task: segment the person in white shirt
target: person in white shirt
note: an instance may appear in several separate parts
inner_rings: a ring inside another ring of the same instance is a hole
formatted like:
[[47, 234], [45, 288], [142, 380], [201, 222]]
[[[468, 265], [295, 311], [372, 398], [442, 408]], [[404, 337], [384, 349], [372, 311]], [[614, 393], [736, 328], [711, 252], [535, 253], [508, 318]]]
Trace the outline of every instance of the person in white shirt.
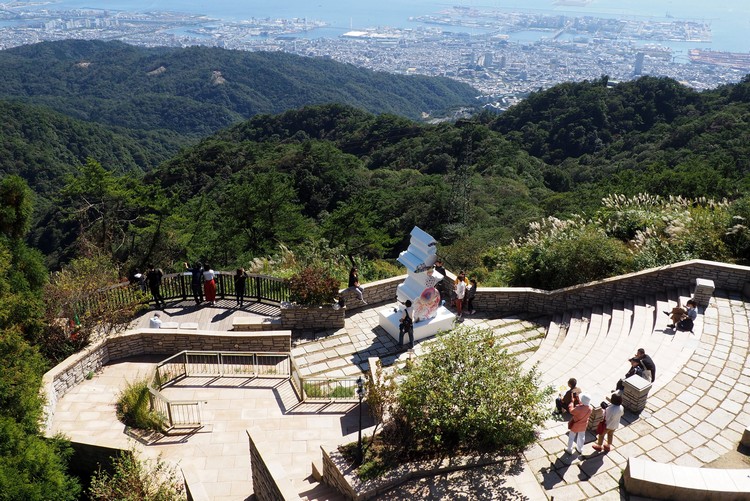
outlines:
[[156, 329], [162, 328], [161, 327], [162, 322], [158, 313], [155, 313], [151, 319], [149, 321], [149, 328]]
[[[598, 435], [597, 444], [593, 445], [594, 450], [599, 451], [603, 450], [608, 453], [612, 447], [614, 432], [619, 426], [620, 420], [624, 414], [624, 410], [622, 406], [622, 398], [620, 394], [616, 393], [611, 396], [611, 404], [604, 410], [604, 418], [606, 430]], [[605, 434], [607, 435], [607, 444], [602, 446]]]
[[463, 310], [463, 303], [466, 292], [467, 285], [467, 281], [464, 273], [462, 271], [456, 279], [454, 286], [455, 298], [455, 302], [457, 313], [458, 320], [462, 318]]

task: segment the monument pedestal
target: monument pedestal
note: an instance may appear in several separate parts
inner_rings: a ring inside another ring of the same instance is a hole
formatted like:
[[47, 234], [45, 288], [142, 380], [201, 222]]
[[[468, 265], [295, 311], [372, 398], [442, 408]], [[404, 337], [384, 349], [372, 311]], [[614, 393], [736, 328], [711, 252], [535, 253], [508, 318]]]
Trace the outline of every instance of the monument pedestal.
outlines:
[[[446, 331], [452, 329], [454, 321], [456, 317], [452, 312], [443, 306], [440, 306], [435, 317], [416, 322], [413, 327], [414, 333], [414, 342], [431, 337], [441, 331]], [[379, 325], [385, 329], [397, 342], [399, 338], [399, 321], [402, 315], [402, 310], [394, 311], [393, 308], [379, 310]], [[405, 337], [404, 343], [408, 343], [408, 333]]]

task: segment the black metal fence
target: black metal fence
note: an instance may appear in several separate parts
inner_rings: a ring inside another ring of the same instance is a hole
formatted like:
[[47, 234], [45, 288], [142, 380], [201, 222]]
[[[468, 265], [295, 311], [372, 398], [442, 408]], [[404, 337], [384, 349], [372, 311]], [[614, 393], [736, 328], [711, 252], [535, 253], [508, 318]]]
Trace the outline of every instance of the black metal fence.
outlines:
[[[260, 302], [265, 301], [277, 304], [289, 300], [289, 288], [287, 280], [264, 275], [249, 274], [246, 281], [244, 298], [248, 301]], [[160, 291], [165, 301], [173, 301], [178, 300], [185, 301], [192, 298], [191, 282], [193, 277], [189, 272], [165, 275], [162, 279]], [[108, 300], [124, 304], [134, 301], [140, 293], [145, 293], [148, 302], [152, 302], [153, 298], [145, 285], [124, 283], [107, 290]], [[215, 273], [217, 299], [235, 299], [237, 296], [235, 288], [234, 273], [220, 271]]]

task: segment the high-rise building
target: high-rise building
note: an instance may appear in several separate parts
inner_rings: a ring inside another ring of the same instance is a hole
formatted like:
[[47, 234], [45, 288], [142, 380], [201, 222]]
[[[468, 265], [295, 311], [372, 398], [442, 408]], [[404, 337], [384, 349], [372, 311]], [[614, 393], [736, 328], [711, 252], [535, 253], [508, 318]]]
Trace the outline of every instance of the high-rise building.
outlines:
[[634, 76], [639, 76], [642, 74], [644, 58], [645, 58], [645, 53], [643, 52], [639, 52], [636, 54], [636, 58], [634, 70]]

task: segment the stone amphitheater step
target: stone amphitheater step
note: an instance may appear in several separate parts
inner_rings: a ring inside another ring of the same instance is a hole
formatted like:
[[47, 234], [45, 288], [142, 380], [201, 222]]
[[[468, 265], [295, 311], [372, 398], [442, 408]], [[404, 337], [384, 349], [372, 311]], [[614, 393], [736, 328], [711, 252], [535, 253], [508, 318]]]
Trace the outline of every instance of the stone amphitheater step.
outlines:
[[[662, 312], [688, 296], [684, 291], [673, 291], [656, 297], [652, 332], [655, 336], [652, 355], [657, 365], [657, 379], [649, 395], [645, 410], [637, 416], [627, 412], [615, 434], [615, 447], [604, 457], [592, 451], [590, 433], [581, 459], [563, 453], [567, 441], [565, 420], [550, 420], [541, 434], [543, 440], [524, 453], [529, 465], [550, 498], [587, 499], [600, 495], [601, 499], [620, 499], [618, 481], [629, 457], [642, 457], [657, 462], [700, 467], [735, 449], [750, 419], [750, 360], [748, 356], [750, 341], [750, 305], [744, 302], [740, 293], [729, 293], [717, 289], [709, 307], [700, 309], [693, 335], [674, 335], [666, 329], [668, 318]], [[604, 365], [583, 376], [582, 389], [608, 369]], [[631, 356], [639, 346], [635, 343], [649, 343], [642, 336], [637, 340], [631, 339], [624, 352]], [[620, 363], [620, 359], [611, 353], [603, 358]], [[627, 339], [630, 333], [619, 332], [623, 339]], [[616, 331], [615, 320], [608, 336]], [[612, 319], [620, 315], [615, 307]], [[651, 298], [644, 302], [651, 305]]]
[[627, 361], [642, 346], [657, 362], [658, 387], [663, 386], [689, 358], [697, 346], [696, 336], [689, 333], [675, 333], [666, 327], [668, 319], [658, 308], [669, 309], [680, 300], [685, 303], [684, 291], [674, 291], [658, 296], [645, 296], [632, 301], [618, 302], [586, 311], [574, 310], [552, 319], [549, 330], [553, 330], [557, 319], [568, 320], [569, 328], [562, 342], [557, 339], [545, 339], [539, 351], [524, 364], [526, 368], [537, 362], [543, 385], [561, 386], [569, 377], [577, 377], [580, 386], [597, 401], [609, 395], [616, 382], [629, 368]]
[[[570, 343], [566, 342], [554, 353], [544, 359], [539, 365], [539, 370], [542, 374], [542, 381], [546, 384], [556, 385], [563, 384], [571, 377], [576, 377], [581, 387], [587, 392], [591, 385], [581, 386], [582, 382], [586, 380], [586, 376], [590, 374], [590, 367], [596, 361], [585, 351], [580, 349], [575, 342]], [[631, 301], [624, 304], [620, 303], [612, 307], [612, 317], [608, 334], [614, 328], [620, 333], [625, 326], [630, 327], [633, 307]], [[593, 350], [603, 344], [611, 344], [607, 336], [600, 341], [589, 339]], [[601, 328], [598, 333], [591, 333], [601, 335]]]
[[559, 341], [561, 343], [564, 336], [567, 331], [567, 327], [563, 328], [563, 314], [555, 314], [549, 322], [546, 334], [539, 345], [538, 349], [524, 362], [524, 366], [530, 367], [551, 353]]
[[[747, 402], [750, 394], [750, 360], [748, 356], [748, 317], [747, 306], [738, 295], [716, 290], [711, 306], [705, 309], [699, 308], [699, 315], [691, 342], [699, 335], [696, 348], [681, 367], [674, 368], [674, 376], [663, 381], [649, 397], [646, 409], [646, 420], [655, 428], [663, 426], [677, 434], [668, 456], [648, 450], [644, 436], [636, 442], [652, 460], [692, 466], [700, 466], [737, 447], [737, 443], [750, 416], [750, 407]], [[679, 454], [679, 446], [686, 447], [687, 454]], [[659, 374], [657, 382], [663, 378]]]

